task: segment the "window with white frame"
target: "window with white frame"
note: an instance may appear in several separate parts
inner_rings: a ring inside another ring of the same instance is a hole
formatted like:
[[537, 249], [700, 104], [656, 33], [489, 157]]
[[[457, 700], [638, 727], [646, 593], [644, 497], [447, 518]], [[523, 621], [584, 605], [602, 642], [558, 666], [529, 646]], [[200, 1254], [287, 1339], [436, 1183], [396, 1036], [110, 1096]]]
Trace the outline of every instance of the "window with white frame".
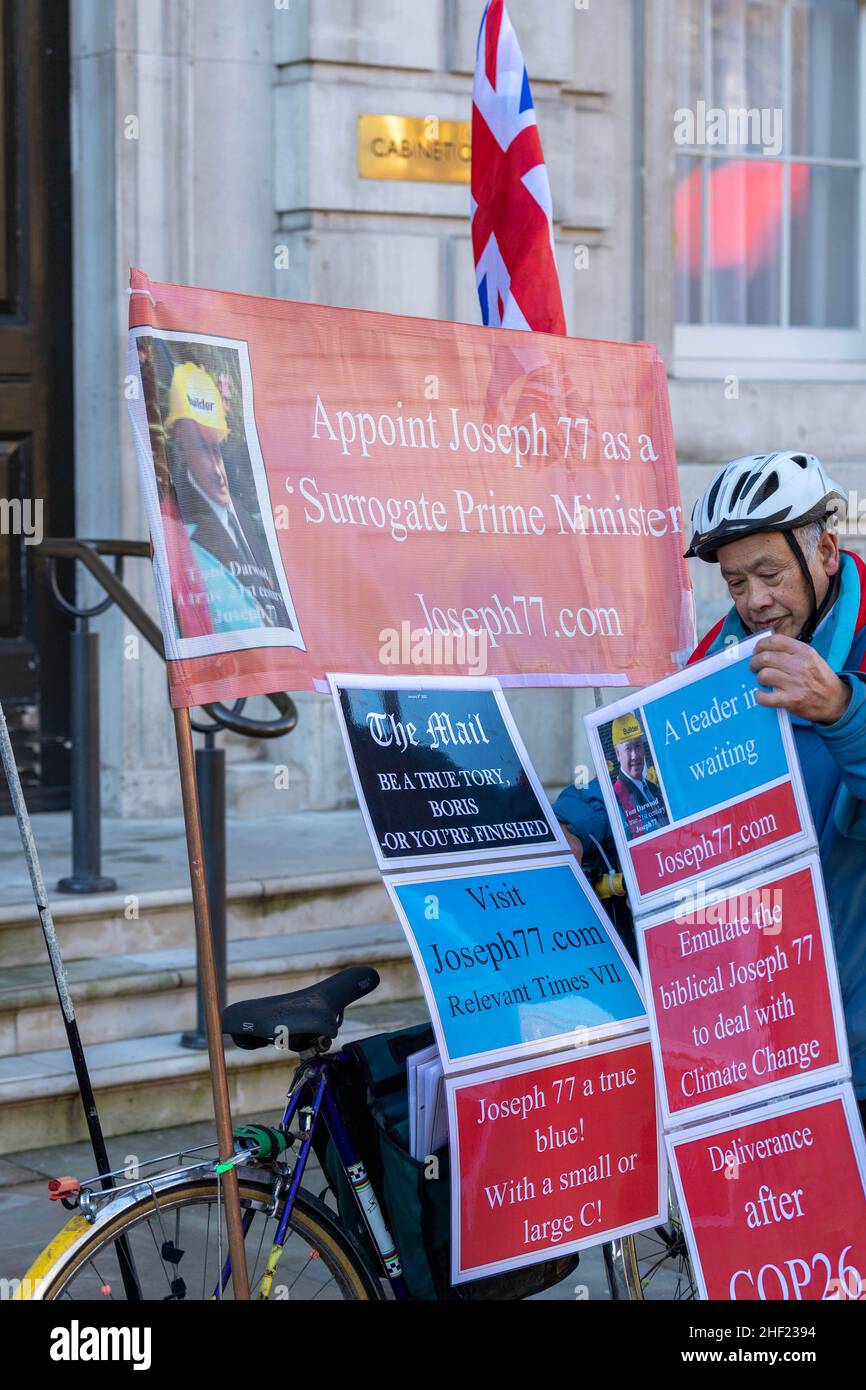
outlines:
[[734, 361], [763, 375], [861, 377], [866, 375], [866, 237], [866, 178], [864, 174], [864, 54], [866, 47], [866, 0], [677, 0], [676, 107], [674, 118], [674, 199], [677, 372], [688, 375], [727, 369]]

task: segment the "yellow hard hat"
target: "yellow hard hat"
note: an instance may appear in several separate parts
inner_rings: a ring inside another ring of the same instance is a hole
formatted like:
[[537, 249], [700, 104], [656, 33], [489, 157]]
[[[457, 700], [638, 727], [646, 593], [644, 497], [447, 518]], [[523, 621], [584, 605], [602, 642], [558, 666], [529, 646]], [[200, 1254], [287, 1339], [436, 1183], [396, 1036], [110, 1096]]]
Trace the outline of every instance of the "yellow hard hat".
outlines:
[[185, 362], [176, 366], [172, 376], [169, 400], [169, 415], [164, 427], [168, 430], [180, 419], [189, 419], [200, 425], [217, 431], [222, 441], [228, 434], [222, 397], [216, 383], [208, 372], [191, 362]]
[[612, 743], [614, 747], [619, 745], [642, 737], [642, 730], [634, 714], [630, 713], [614, 720], [612, 726]]

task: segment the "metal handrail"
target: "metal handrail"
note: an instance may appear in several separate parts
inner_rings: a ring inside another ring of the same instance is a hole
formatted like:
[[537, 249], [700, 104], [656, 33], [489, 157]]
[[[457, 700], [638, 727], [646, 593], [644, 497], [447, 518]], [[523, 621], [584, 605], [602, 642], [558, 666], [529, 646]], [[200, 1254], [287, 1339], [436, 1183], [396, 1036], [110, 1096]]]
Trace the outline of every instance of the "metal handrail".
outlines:
[[[151, 558], [149, 542], [56, 537], [43, 540], [33, 552], [50, 563], [50, 589], [56, 605], [77, 622], [71, 637], [73, 677], [72, 805], [73, 873], [58, 883], [58, 892], [93, 893], [113, 891], [117, 883], [101, 874], [98, 634], [89, 630], [89, 621], [114, 603], [164, 662], [166, 658], [161, 629], [122, 583], [124, 558]], [[286, 691], [266, 695], [278, 713], [271, 719], [252, 718], [242, 713], [246, 700], [242, 697], [230, 707], [217, 703], [201, 706], [214, 723], [190, 722], [204, 737], [204, 746], [195, 751], [195, 775], [198, 788], [204, 860], [218, 998], [223, 1006], [227, 994], [225, 780], [225, 752], [215, 746], [215, 735], [220, 727], [247, 737], [276, 738], [293, 731], [298, 721], [298, 709]], [[106, 594], [106, 599], [88, 607], [77, 606], [60, 591], [57, 572], [58, 561], [80, 562]], [[208, 1045], [200, 974], [197, 992], [197, 1027], [181, 1036], [182, 1045], [198, 1049]], [[113, 559], [112, 570], [102, 557]]]
[[[149, 542], [74, 538], [46, 538], [32, 552], [51, 560], [51, 585], [58, 605], [74, 617], [84, 619], [105, 611], [107, 603], [88, 609], [78, 609], [60, 594], [56, 580], [56, 561], [62, 559], [80, 561], [105, 592], [162, 659], [166, 659], [161, 629], [122, 582], [122, 561], [124, 557], [150, 559], [151, 551]], [[273, 692], [265, 696], [277, 710], [277, 716], [267, 720], [247, 716], [241, 712], [243, 702], [231, 709], [220, 702], [201, 706], [219, 726], [246, 737], [277, 738], [293, 731], [298, 721], [297, 707], [287, 692]], [[100, 556], [114, 557], [116, 564], [112, 571]]]

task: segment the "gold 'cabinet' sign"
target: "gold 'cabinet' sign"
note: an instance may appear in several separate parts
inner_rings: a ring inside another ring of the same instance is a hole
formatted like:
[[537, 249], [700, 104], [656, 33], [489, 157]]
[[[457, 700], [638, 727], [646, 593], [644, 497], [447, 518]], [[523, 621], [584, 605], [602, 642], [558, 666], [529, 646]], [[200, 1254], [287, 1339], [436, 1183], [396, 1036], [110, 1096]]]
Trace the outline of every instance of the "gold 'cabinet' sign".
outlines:
[[359, 172], [361, 177], [376, 180], [418, 181], [469, 184], [471, 167], [471, 123], [445, 120], [430, 116], [417, 118], [388, 115], [361, 114], [359, 118]]

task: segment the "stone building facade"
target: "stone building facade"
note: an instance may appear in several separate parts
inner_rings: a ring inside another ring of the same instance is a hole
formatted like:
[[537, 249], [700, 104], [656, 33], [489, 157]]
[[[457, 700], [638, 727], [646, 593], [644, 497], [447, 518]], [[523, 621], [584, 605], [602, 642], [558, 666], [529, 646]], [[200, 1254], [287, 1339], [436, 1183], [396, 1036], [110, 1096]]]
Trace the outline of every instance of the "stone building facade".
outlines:
[[[129, 265], [140, 265], [154, 279], [478, 323], [466, 186], [362, 179], [358, 171], [358, 117], [365, 112], [468, 120], [480, 0], [254, 0], [71, 0], [72, 173], [77, 534], [140, 537], [145, 531], [121, 383]], [[527, 61], [553, 195], [557, 258], [569, 330], [573, 336], [657, 341], [667, 364], [684, 503], [688, 509], [712, 466], [741, 453], [794, 445], [817, 452], [849, 488], [864, 488], [864, 348], [864, 241], [858, 231], [852, 261], [853, 326], [838, 354], [826, 338], [782, 326], [772, 342], [704, 323], [700, 342], [676, 324], [683, 156], [675, 141], [675, 114], [691, 76], [718, 55], [695, 48], [695, 24], [710, 7], [697, 0], [510, 0], [509, 9]], [[105, 807], [124, 816], [160, 815], [178, 808], [164, 672], [152, 653], [136, 649], [117, 613], [101, 618]], [[330, 705], [321, 697], [303, 694], [298, 730], [274, 746], [231, 741], [230, 799], [243, 814], [327, 808], [351, 803], [352, 792]], [[543, 781], [556, 790], [583, 758], [581, 714], [592, 700], [589, 692], [538, 690], [508, 696]], [[853, 78], [851, 185], [863, 200], [863, 59]], [[695, 573], [700, 623], [724, 601], [715, 571]], [[810, 92], [820, 115], [832, 77], [810, 58]], [[152, 577], [143, 563], [126, 571], [137, 594], [154, 609]], [[839, 0], [841, 35], [851, 16], [865, 22], [859, 0]], [[273, 764], [289, 766], [289, 790], [274, 790]], [[745, 0], [725, 0], [730, 25], [741, 24]], [[749, 25], [740, 44], [749, 70]], [[773, 33], [762, 38], [774, 63]]]

